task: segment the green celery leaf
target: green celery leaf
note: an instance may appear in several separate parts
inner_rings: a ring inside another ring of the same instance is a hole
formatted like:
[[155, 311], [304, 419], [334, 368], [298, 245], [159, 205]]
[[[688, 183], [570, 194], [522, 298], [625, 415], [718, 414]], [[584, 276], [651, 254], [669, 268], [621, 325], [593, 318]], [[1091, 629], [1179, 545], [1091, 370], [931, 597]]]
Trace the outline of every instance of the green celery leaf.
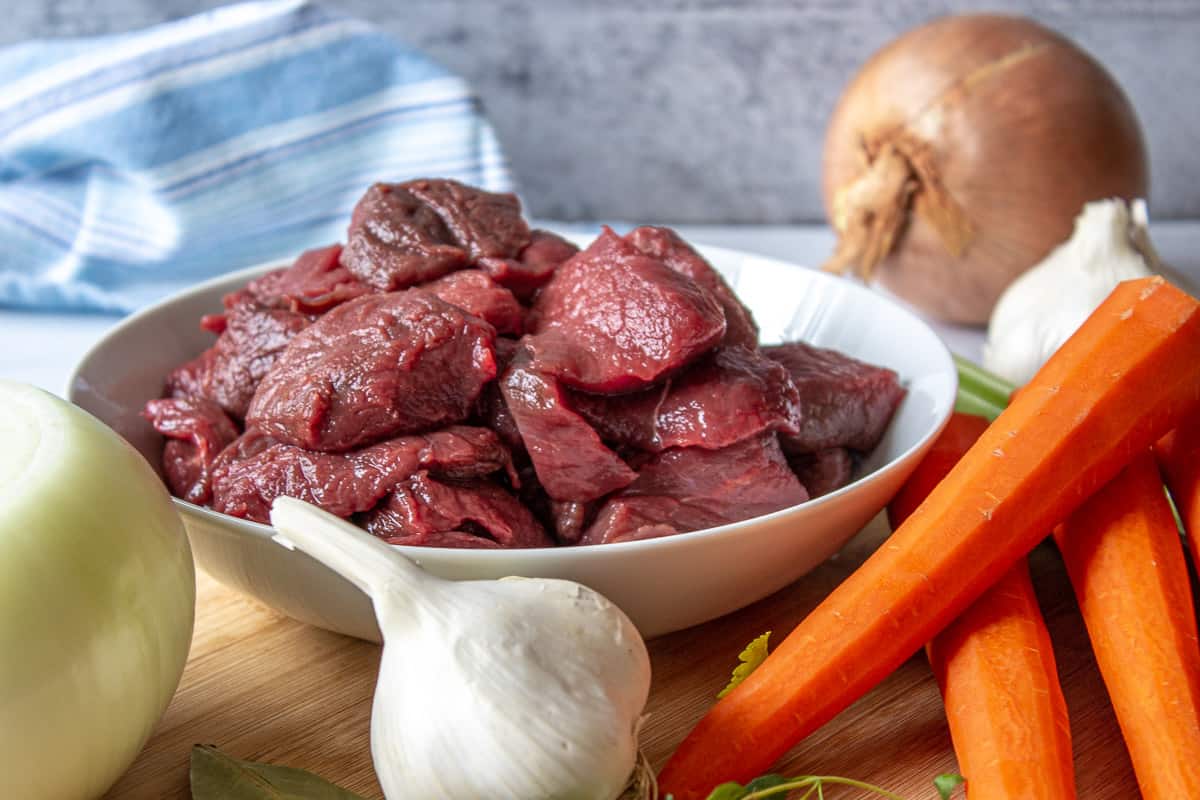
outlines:
[[195, 745], [191, 751], [190, 782], [193, 800], [364, 800], [361, 796], [330, 783], [309, 772], [298, 769], [238, 760], [226, 755], [212, 745]]
[[739, 664], [733, 669], [730, 681], [726, 687], [717, 694], [718, 699], [723, 698], [742, 682], [768, 657], [768, 642], [771, 631], [767, 631], [749, 643], [739, 655]]

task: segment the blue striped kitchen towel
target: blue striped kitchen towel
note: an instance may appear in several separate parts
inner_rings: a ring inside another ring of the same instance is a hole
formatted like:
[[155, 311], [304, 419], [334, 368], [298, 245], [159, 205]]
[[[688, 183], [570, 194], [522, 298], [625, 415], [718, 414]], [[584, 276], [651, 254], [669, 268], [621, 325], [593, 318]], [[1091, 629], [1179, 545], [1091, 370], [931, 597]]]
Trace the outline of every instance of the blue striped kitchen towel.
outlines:
[[497, 191], [510, 189], [509, 174], [495, 137], [466, 83], [366, 23], [296, 0], [270, 0], [236, 5], [138, 32], [90, 39], [36, 41], [0, 50], [0, 306], [128, 312], [198, 280], [267, 260], [294, 256], [306, 248], [343, 239], [353, 204], [371, 182], [426, 176], [449, 177]]

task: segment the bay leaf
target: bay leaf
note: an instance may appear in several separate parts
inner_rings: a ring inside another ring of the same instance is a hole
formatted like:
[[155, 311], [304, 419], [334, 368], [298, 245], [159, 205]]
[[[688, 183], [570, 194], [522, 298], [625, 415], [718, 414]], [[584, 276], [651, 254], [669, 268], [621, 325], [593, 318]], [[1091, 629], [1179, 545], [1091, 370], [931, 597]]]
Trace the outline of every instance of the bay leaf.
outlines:
[[365, 800], [361, 796], [337, 786], [309, 772], [300, 769], [240, 760], [230, 757], [212, 745], [197, 745], [192, 748], [190, 770], [190, 786], [193, 800]]

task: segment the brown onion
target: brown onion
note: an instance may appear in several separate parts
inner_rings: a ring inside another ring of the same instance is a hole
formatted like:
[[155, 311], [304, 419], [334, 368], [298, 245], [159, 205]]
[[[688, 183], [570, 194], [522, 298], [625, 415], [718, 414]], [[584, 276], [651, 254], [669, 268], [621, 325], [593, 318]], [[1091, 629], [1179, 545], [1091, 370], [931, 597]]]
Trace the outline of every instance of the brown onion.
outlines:
[[939, 319], [969, 323], [984, 323], [1004, 287], [1069, 236], [1075, 216], [1088, 200], [1145, 197], [1149, 169], [1140, 127], [1128, 99], [1103, 67], [1073, 43], [1029, 19], [980, 14], [945, 17], [906, 33], [873, 55], [845, 90], [832, 118], [825, 140], [823, 192], [828, 217], [840, 236], [837, 249], [825, 268], [840, 272], [850, 268], [869, 280], [874, 276], [887, 288]]

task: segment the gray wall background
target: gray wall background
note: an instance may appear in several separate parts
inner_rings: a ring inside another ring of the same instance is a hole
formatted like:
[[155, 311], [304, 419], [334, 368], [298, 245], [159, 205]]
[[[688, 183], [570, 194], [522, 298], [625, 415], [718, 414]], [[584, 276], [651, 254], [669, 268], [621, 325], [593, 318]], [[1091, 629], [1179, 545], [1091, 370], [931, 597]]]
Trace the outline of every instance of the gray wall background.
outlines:
[[[846, 81], [873, 51], [903, 30], [948, 11], [989, 10], [1028, 14], [1067, 34], [1107, 65], [1128, 93], [1140, 117], [1152, 154], [1152, 210], [1157, 219], [1200, 216], [1200, 0], [1000, 0], [988, 3], [919, 0], [873, 3], [860, 0], [533, 0], [326, 0], [326, 4], [378, 23], [400, 39], [420, 47], [473, 82], [497, 128], [533, 215], [562, 219], [629, 219], [686, 222], [797, 222], [823, 219], [819, 189], [821, 144], [826, 121]], [[0, 44], [36, 37], [86, 35], [131, 29], [221, 5], [213, 0], [4, 0], [6, 23], [0, 30]]]

